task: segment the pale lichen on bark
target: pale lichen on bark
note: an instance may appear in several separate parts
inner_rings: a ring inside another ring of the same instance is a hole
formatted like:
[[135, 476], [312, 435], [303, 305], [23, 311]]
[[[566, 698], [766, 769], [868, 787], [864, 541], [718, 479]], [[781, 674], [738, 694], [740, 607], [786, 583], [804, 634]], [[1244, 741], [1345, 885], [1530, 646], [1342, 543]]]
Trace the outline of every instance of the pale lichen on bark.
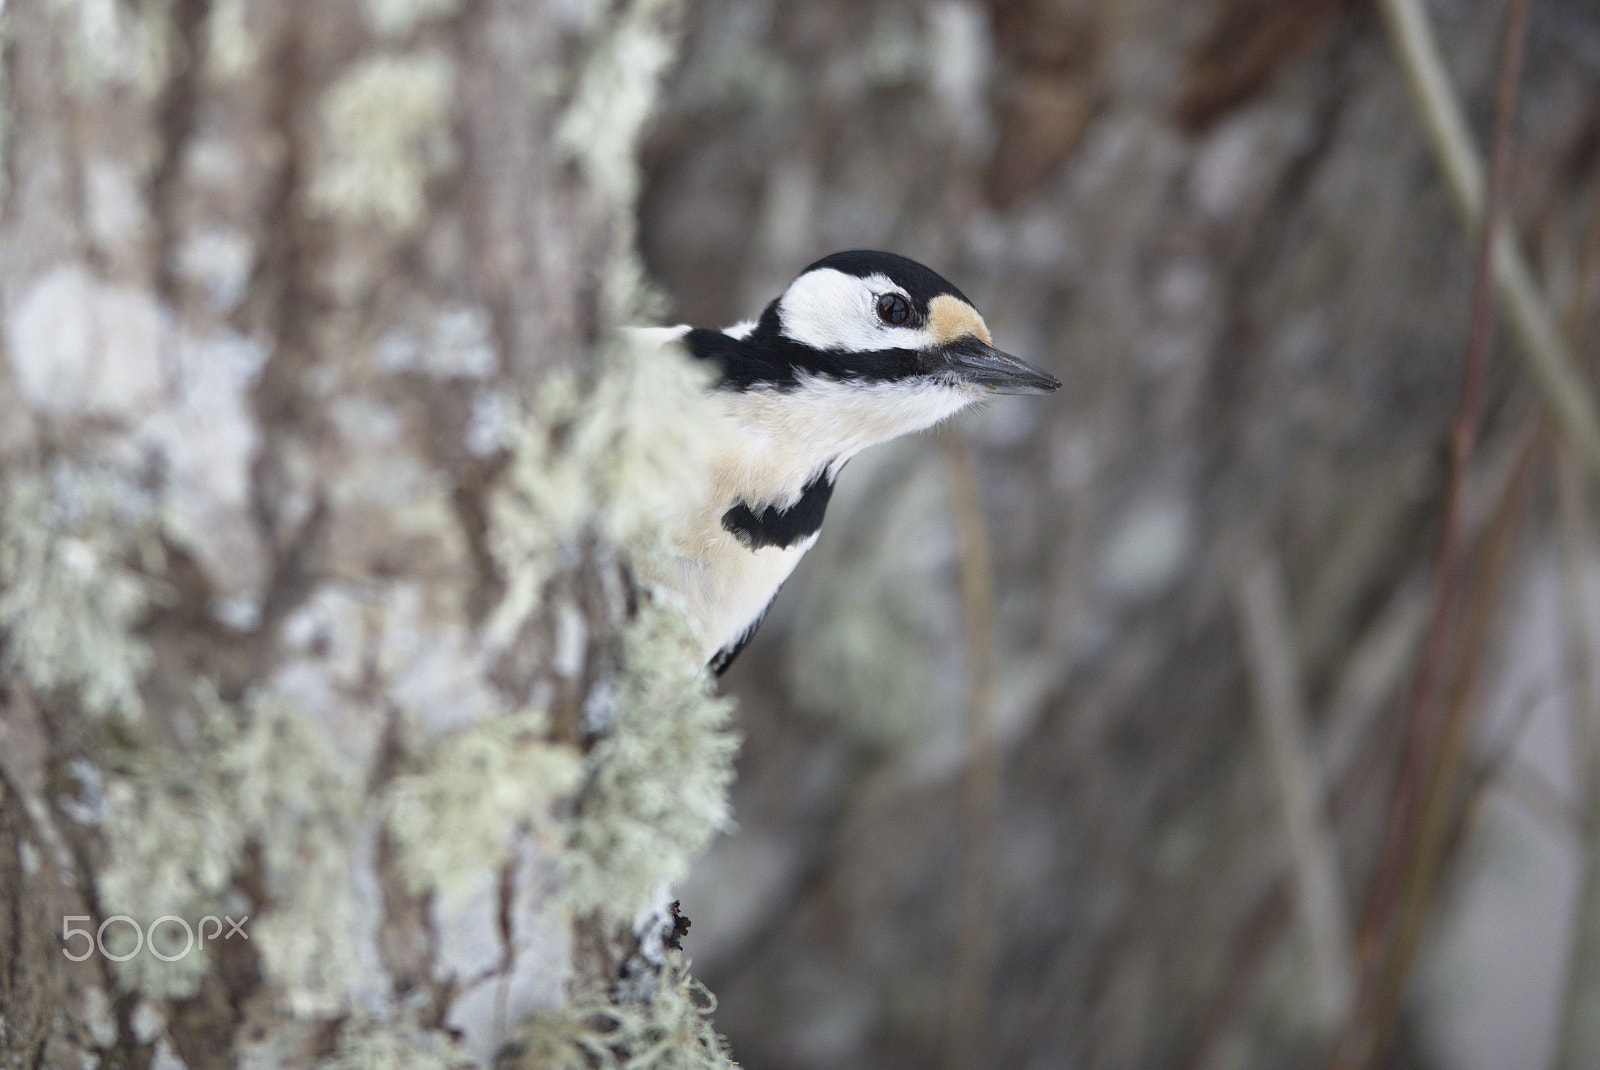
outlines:
[[362, 7], [368, 22], [376, 32], [385, 37], [398, 38], [410, 32], [420, 23], [431, 18], [441, 18], [456, 12], [461, 0], [363, 0]]
[[141, 719], [145, 706], [137, 685], [153, 659], [148, 646], [133, 634], [133, 626], [160, 591], [148, 575], [159, 568], [161, 550], [152, 495], [131, 475], [106, 466], [95, 469], [60, 461], [41, 473], [15, 474], [0, 485], [0, 627], [7, 637], [2, 665], [40, 692], [72, 692], [89, 715], [132, 723]]
[[563, 860], [571, 898], [579, 908], [624, 917], [646, 908], [663, 889], [681, 881], [714, 836], [731, 824], [728, 796], [737, 741], [730, 731], [731, 702], [712, 695], [707, 677], [697, 664], [697, 649], [675, 611], [648, 605], [624, 636], [623, 673], [613, 690], [601, 695], [595, 713], [606, 727], [590, 753], [590, 777], [581, 796], [582, 807], [573, 819], [568, 851]]
[[646, 1001], [620, 1004], [606, 988], [592, 985], [578, 988], [566, 1006], [533, 1015], [521, 1027], [507, 1049], [506, 1070], [727, 1070], [733, 1066], [725, 1042], [713, 1029], [710, 1016], [716, 1007], [713, 995], [683, 969], [674, 968]]
[[356, 220], [368, 219], [402, 232], [421, 224], [427, 207], [426, 182], [450, 164], [452, 152], [446, 124], [450, 106], [453, 65], [447, 57], [437, 52], [417, 51], [382, 55], [361, 62], [329, 89], [321, 107], [326, 129], [326, 156], [319, 163], [310, 188], [311, 201], [318, 209]]
[[505, 713], [445, 736], [416, 759], [416, 770], [397, 776], [388, 792], [387, 827], [399, 849], [402, 869], [415, 892], [459, 896], [463, 884], [485, 870], [497, 870], [513, 861], [519, 837], [525, 830], [548, 845], [560, 836], [560, 823], [553, 812], [556, 802], [569, 798], [579, 785], [583, 765], [575, 747], [550, 742], [548, 718], [539, 710]]
[[151, 89], [165, 77], [171, 58], [164, 14], [131, 8], [111, 0], [52, 0], [51, 5], [70, 29], [64, 74], [69, 85], [86, 94], [111, 86]]
[[[494, 503], [491, 545], [508, 579], [506, 595], [491, 622], [490, 634], [499, 646], [515, 642], [528, 616], [543, 610], [549, 579], [591, 533], [646, 563], [672, 551], [663, 533], [706, 493], [707, 452], [715, 445], [718, 422], [706, 399], [706, 372], [689, 364], [678, 350], [623, 338], [610, 350], [606, 371], [590, 394], [581, 397], [570, 380], [558, 374], [535, 401], [534, 416], [522, 426], [511, 466]], [[573, 900], [580, 910], [604, 910], [621, 920], [643, 908], [658, 887], [682, 878], [691, 860], [728, 821], [726, 796], [734, 744], [727, 730], [730, 706], [712, 695], [683, 622], [672, 607], [647, 601], [622, 636], [618, 671], [600, 680], [584, 701], [584, 731], [595, 739], [587, 757], [587, 777], [572, 824], [565, 867]], [[577, 639], [569, 639], [551, 660], [557, 672], [577, 673]]]
[[560, 567], [564, 546], [588, 527], [611, 545], [660, 550], [667, 519], [680, 515], [708, 489], [703, 458], [714, 443], [715, 424], [703, 394], [710, 381], [705, 370], [690, 365], [680, 353], [618, 337], [602, 357], [603, 374], [590, 392], [582, 392], [574, 374], [556, 369], [537, 392], [527, 416], [512, 423], [512, 462], [491, 503], [490, 547], [507, 577], [507, 594], [491, 622], [490, 634], [507, 643], [522, 619], [531, 611], [552, 567]]
[[[707, 377], [677, 354], [608, 337], [652, 305], [632, 246], [633, 148], [671, 50], [672, 0], [570, 5], [551, 15], [572, 48], [549, 70], [518, 70], [519, 88], [549, 104], [547, 175], [526, 175], [530, 195], [582, 210], [513, 240], [567, 245], [586, 271], [541, 301], [590, 315], [552, 318], [552, 354], [513, 353], [500, 293], [473, 276], [472, 219], [440, 191], [458, 178], [464, 72], [482, 57], [452, 50], [472, 13], [451, 0], [369, 0], [355, 11], [293, 12], [231, 1], [137, 11], [97, 0], [52, 0], [32, 29], [71, 52], [66, 91], [130, 127], [97, 158], [44, 140], [85, 175], [87, 246], [42, 246], [0, 278], [7, 391], [29, 414], [0, 457], [0, 619], [6, 659], [49, 729], [5, 767], [29, 792], [19, 807], [39, 819], [18, 857], [52, 859], [92, 920], [248, 916], [248, 943], [82, 964], [64, 1027], [92, 1021], [91, 1044], [57, 1037], [61, 1051], [110, 1049], [202, 1062], [222, 1050], [244, 1065], [453, 1066], [488, 1061], [532, 1010], [559, 1007], [567, 977], [586, 1006], [619, 1003], [612, 1014], [568, 1014], [540, 1043], [644, 1065], [681, 1037], [694, 1066], [727, 1064], [706, 1017], [710, 1004], [663, 952], [641, 962], [661, 980], [614, 990], [604, 964], [628, 961], [636, 914], [725, 826], [734, 737], [672, 610], [629, 588], [630, 564], [667, 552], [664, 527], [702, 488]], [[322, 48], [302, 19], [371, 33], [354, 55]], [[573, 934], [584, 923], [615, 953], [579, 964]], [[253, 86], [270, 63], [299, 80], [262, 94]], [[138, 46], [125, 55], [104, 47], [117, 32]], [[41, 885], [29, 905], [55, 909]], [[127, 950], [113, 926], [107, 951]]]

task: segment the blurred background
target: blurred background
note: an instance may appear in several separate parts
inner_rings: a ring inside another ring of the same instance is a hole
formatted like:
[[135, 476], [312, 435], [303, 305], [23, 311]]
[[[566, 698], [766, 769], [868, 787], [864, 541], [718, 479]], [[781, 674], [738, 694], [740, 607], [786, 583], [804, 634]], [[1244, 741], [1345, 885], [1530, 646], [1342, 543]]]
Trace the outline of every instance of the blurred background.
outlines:
[[[733, 832], [682, 890], [696, 972], [721, 999], [715, 1020], [749, 1068], [1394, 1066], [1481, 1070], [1596, 1066], [1579, 1012], [1597, 976], [1581, 935], [1600, 918], [1585, 892], [1600, 586], [1593, 476], [1562, 445], [1509, 330], [1490, 352], [1479, 441], [1461, 478], [1448, 629], [1435, 622], [1435, 578], [1469, 325], [1476, 243], [1451, 200], [1377, 7], [1345, 0], [806, 0], [692, 0], [681, 51], [645, 149], [641, 249], [673, 322], [720, 326], [754, 315], [814, 258], [848, 247], [891, 249], [930, 264], [975, 300], [1002, 346], [1065, 380], [1058, 396], [1000, 399], [945, 429], [863, 454], [846, 471], [823, 535], [730, 675], [744, 738]], [[1592, 383], [1600, 204], [1600, 3], [1542, 0], [1531, 7], [1504, 213]], [[1480, 147], [1490, 141], [1505, 3], [1438, 0], [1425, 4]], [[1397, 782], [1422, 799], [1397, 823]], [[1377, 1038], [1350, 1048], [1351, 1021]]]

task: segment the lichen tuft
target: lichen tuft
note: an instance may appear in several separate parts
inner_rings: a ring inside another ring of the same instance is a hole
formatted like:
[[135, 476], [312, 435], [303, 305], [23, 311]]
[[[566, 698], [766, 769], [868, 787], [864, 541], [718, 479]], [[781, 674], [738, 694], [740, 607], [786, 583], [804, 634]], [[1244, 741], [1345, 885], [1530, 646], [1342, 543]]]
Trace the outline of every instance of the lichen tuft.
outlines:
[[112, 0], [53, 0], [67, 33], [64, 51], [64, 66], [69, 85], [79, 92], [128, 87], [150, 91], [160, 84], [170, 65], [171, 49], [165, 37], [167, 14], [162, 10], [131, 6]]
[[615, 683], [605, 729], [589, 754], [590, 775], [572, 826], [569, 851], [564, 857], [569, 895], [578, 910], [602, 910], [615, 917], [627, 918], [647, 906], [654, 891], [684, 878], [693, 859], [730, 823], [728, 793], [738, 741], [730, 727], [732, 702], [714, 695], [682, 617], [663, 606], [646, 604], [624, 635], [623, 667]]
[[439, 1031], [356, 1018], [344, 1024], [340, 1031], [333, 1053], [316, 1064], [318, 1070], [472, 1070], [478, 1065], [449, 1034]]
[[344, 759], [313, 716], [269, 692], [251, 692], [234, 709], [237, 727], [211, 764], [226, 806], [243, 837], [258, 848], [263, 882], [272, 906], [251, 921], [251, 940], [267, 974], [279, 987], [284, 1003], [297, 1015], [341, 1014], [381, 994], [387, 982], [374, 952], [375, 928], [382, 916], [381, 892], [359, 877], [369, 871], [376, 852], [377, 824], [365, 808], [367, 770]]
[[729, 1054], [725, 1040], [716, 1033], [710, 1018], [716, 998], [681, 966], [673, 966], [653, 989], [650, 998], [639, 1002], [617, 999], [607, 985], [587, 985], [573, 992], [566, 1006], [531, 1017], [495, 1064], [503, 1070], [731, 1070], [736, 1067]]
[[401, 867], [414, 892], [460, 893], [486, 870], [495, 870], [511, 860], [519, 836], [529, 831], [548, 841], [557, 835], [552, 806], [575, 791], [582, 775], [582, 762], [574, 748], [549, 742], [545, 717], [529, 710], [494, 718], [445, 736], [434, 743], [417, 771], [401, 775], [392, 782], [385, 805], [388, 830], [400, 852]]
[[246, 0], [214, 0], [205, 18], [204, 31], [207, 39], [205, 53], [210, 71], [219, 78], [229, 78], [241, 76], [261, 58], [262, 49], [259, 38], [251, 32], [246, 16]]
[[453, 71], [451, 63], [441, 52], [419, 51], [401, 55], [383, 55], [363, 61], [331, 86], [321, 108], [325, 136], [321, 156], [312, 179], [310, 194], [313, 205], [324, 213], [354, 222], [374, 222], [397, 231], [408, 231], [421, 222], [426, 208], [425, 182], [450, 162], [452, 151], [447, 120]]
[[161, 552], [155, 507], [151, 495], [136, 481], [110, 469], [88, 469], [61, 461], [40, 474], [17, 471], [0, 483], [0, 630], [6, 634], [3, 668], [16, 672], [36, 691], [69, 691], [92, 717], [139, 721], [144, 708], [138, 685], [152, 659], [133, 627], [160, 592], [149, 576], [159, 567]]
[[427, 20], [446, 17], [455, 11], [461, 0], [363, 0], [362, 8], [368, 22], [379, 35], [391, 38], [402, 37], [412, 31], [418, 24]]
[[659, 78], [676, 53], [671, 23], [681, 7], [675, 0], [632, 0], [617, 7], [604, 22], [605, 32], [597, 37], [557, 130], [557, 145], [577, 161], [593, 184], [625, 203], [633, 200], [640, 177], [635, 148], [640, 131], [656, 103]]
[[508, 587], [490, 625], [489, 636], [496, 647], [510, 643], [527, 617], [538, 609], [545, 585], [577, 539], [589, 531], [636, 556], [666, 552], [665, 534], [685, 510], [707, 494], [707, 459], [714, 447], [718, 421], [708, 402], [709, 371], [688, 361], [677, 348], [620, 335], [602, 358], [603, 372], [590, 395], [582, 396], [572, 375], [555, 371], [541, 387], [526, 418], [512, 423], [512, 462], [491, 503], [490, 547]]
[[[708, 399], [709, 371], [687, 360], [678, 348], [630, 334], [605, 354], [604, 372], [587, 397], [581, 397], [572, 379], [555, 374], [535, 399], [531, 416], [521, 423], [508, 470], [492, 503], [490, 546], [507, 580], [505, 594], [489, 623], [490, 642], [503, 648], [515, 640], [527, 619], [546, 611], [547, 584], [590, 533], [621, 549], [643, 575], [672, 550], [668, 536], [708, 493], [707, 474], [721, 424]], [[578, 909], [601, 909], [618, 918], [629, 918], [661, 884], [681, 879], [693, 858], [728, 821], [727, 793], [737, 741], [729, 729], [731, 704], [712, 695], [685, 621], [671, 606], [647, 599], [623, 635], [620, 668], [597, 685], [586, 705], [587, 726], [594, 735], [565, 860], [571, 900]]]

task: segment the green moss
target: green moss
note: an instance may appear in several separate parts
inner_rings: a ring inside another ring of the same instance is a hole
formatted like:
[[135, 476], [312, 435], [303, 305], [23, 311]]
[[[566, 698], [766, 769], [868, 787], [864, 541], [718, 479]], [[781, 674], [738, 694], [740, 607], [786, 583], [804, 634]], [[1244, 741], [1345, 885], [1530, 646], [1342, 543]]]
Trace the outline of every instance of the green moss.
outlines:
[[384, 55], [360, 62], [331, 86], [320, 106], [325, 136], [309, 192], [314, 206], [327, 214], [358, 222], [375, 222], [395, 230], [409, 230], [421, 221], [426, 205], [425, 184], [429, 177], [448, 162], [452, 154], [447, 121], [454, 68], [447, 58], [438, 52], [419, 51], [401, 55]]
[[40, 692], [67, 691], [90, 715], [136, 722], [144, 711], [138, 685], [152, 659], [147, 647], [132, 630], [159, 591], [147, 575], [161, 559], [153, 501], [139, 485], [118, 473], [59, 463], [43, 473], [11, 472], [0, 486], [0, 627], [6, 634], [4, 665]]
[[615, 1000], [607, 986], [586, 986], [572, 993], [569, 1001], [563, 1008], [533, 1016], [526, 1022], [497, 1064], [502, 1070], [728, 1070], [734, 1066], [724, 1041], [715, 1031], [709, 1018], [715, 1007], [715, 998], [680, 966], [672, 966], [646, 1001]]

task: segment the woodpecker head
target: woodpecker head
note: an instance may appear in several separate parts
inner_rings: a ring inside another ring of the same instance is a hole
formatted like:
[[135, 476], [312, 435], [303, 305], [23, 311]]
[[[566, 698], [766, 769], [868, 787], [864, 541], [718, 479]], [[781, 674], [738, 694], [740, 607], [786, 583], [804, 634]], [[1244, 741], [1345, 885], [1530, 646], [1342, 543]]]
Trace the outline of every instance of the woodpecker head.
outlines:
[[684, 597], [712, 670], [720, 673], [748, 640], [783, 581], [817, 537], [839, 470], [863, 448], [930, 426], [986, 395], [1046, 393], [1060, 388], [1058, 379], [994, 348], [982, 317], [960, 291], [928, 268], [902, 257], [882, 252], [853, 251], [834, 254], [811, 265], [757, 318], [724, 331], [682, 327], [653, 329], [655, 338], [678, 341], [695, 358], [714, 362], [720, 371], [708, 464], [708, 499], [675, 539], [680, 553], [663, 583]]
[[1062, 385], [1055, 377], [993, 347], [985, 321], [962, 292], [927, 267], [895, 254], [860, 250], [835, 253], [807, 267], [758, 319], [723, 332], [693, 331], [688, 339], [692, 350], [722, 364], [722, 390], [748, 395], [748, 412], [768, 412], [792, 442], [798, 433], [818, 448], [830, 449], [824, 440], [837, 436], [836, 456], [844, 457], [862, 447], [927, 427], [988, 394], [1046, 394]]
[[865, 386], [898, 384], [908, 391], [936, 388], [958, 391], [970, 400], [988, 393], [1047, 393], [1060, 387], [1058, 379], [992, 347], [988, 326], [964, 294], [936, 273], [913, 260], [889, 253], [857, 250], [833, 254], [807, 267], [756, 322], [734, 330], [746, 343], [746, 360], [728, 368], [728, 387], [794, 389], [807, 377], [853, 382]]

